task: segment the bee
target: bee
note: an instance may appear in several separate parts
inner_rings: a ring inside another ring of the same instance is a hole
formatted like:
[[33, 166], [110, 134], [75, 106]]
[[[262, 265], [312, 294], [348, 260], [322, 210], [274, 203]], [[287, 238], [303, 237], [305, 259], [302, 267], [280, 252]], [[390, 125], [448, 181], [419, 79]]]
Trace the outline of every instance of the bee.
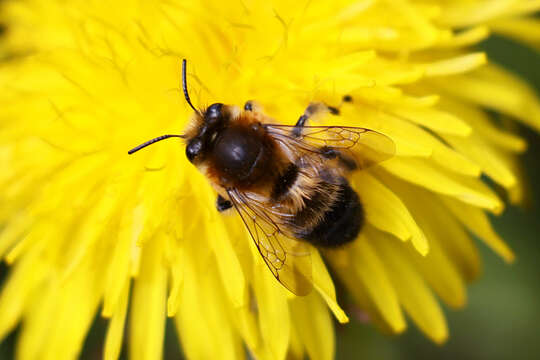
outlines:
[[[203, 173], [217, 192], [216, 208], [220, 213], [233, 208], [240, 216], [264, 261], [277, 280], [290, 291], [298, 295], [306, 295], [312, 290], [310, 254], [313, 246], [321, 248], [336, 248], [351, 242], [357, 237], [364, 224], [364, 209], [358, 195], [348, 182], [347, 175], [352, 171], [364, 169], [389, 158], [394, 154], [395, 146], [391, 139], [375, 131], [359, 127], [337, 126], [312, 126], [307, 124], [309, 119], [321, 113], [339, 114], [339, 109], [320, 103], [310, 103], [294, 125], [279, 124], [261, 111], [255, 101], [247, 101], [241, 111], [237, 106], [215, 103], [204, 109], [197, 109], [192, 103], [188, 94], [186, 76], [186, 59], [182, 63], [182, 88], [186, 102], [195, 112], [184, 134], [159, 136], [132, 149], [127, 154], [132, 154], [149, 145], [168, 138], [176, 137], [184, 139], [186, 144], [185, 152], [187, 159]], [[352, 102], [351, 96], [344, 96], [343, 102]]]

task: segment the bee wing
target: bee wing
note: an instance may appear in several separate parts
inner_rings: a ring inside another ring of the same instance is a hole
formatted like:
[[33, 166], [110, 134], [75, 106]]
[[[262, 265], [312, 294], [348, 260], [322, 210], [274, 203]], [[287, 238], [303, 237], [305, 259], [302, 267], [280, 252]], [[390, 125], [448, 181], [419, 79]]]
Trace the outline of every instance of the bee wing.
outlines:
[[295, 151], [320, 155], [322, 158], [329, 149], [339, 151], [340, 153], [347, 154], [355, 161], [357, 168], [364, 169], [391, 158], [395, 153], [395, 144], [389, 137], [373, 130], [359, 127], [335, 126], [304, 126], [299, 137], [293, 135], [294, 125], [267, 124], [265, 127], [268, 133], [281, 143]]
[[248, 195], [236, 189], [226, 190], [234, 207], [242, 219], [264, 261], [276, 279], [285, 287], [293, 293], [300, 296], [309, 294], [312, 289], [311, 264], [310, 248], [309, 244], [299, 241], [290, 235], [281, 230], [278, 224], [262, 205]]

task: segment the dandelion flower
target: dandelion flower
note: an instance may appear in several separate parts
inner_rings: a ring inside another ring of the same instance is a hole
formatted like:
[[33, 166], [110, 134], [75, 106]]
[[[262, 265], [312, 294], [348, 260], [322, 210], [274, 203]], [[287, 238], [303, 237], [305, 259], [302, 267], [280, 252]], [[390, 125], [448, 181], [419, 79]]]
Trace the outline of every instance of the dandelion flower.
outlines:
[[[447, 340], [448, 328], [438, 299], [453, 309], [466, 304], [466, 284], [479, 276], [480, 261], [473, 234], [509, 263], [515, 256], [491, 226], [487, 214], [500, 214], [506, 205], [490, 184], [501, 186], [515, 205], [523, 200], [522, 180], [516, 158], [527, 146], [504, 122], [493, 121], [494, 113], [540, 131], [540, 103], [526, 83], [491, 62], [474, 46], [495, 32], [539, 47], [540, 21], [531, 15], [540, 8], [539, 1], [485, 0], [431, 1], [411, 0], [373, 1], [113, 1], [3, 0], [0, 20], [8, 27], [0, 43], [0, 157], [4, 170], [0, 174], [0, 256], [11, 268], [0, 295], [0, 339], [22, 322], [16, 352], [20, 359], [71, 359], [77, 356], [96, 312], [109, 319], [103, 358], [116, 360], [121, 352], [125, 322], [131, 359], [160, 359], [167, 317], [174, 318], [184, 353], [190, 359], [233, 359], [245, 357], [245, 348], [258, 359], [302, 358], [331, 359], [334, 352], [333, 317], [343, 324], [348, 321], [345, 296], [336, 297], [335, 282], [342, 283], [352, 299], [377, 327], [390, 334], [402, 333], [408, 326], [405, 315], [428, 337], [439, 344]], [[391, 137], [396, 147], [396, 156], [376, 167], [353, 174], [351, 180], [365, 207], [367, 225], [353, 244], [334, 252], [312, 252], [314, 291], [307, 296], [295, 296], [280, 285], [264, 265], [238, 216], [221, 216], [215, 209], [215, 194], [206, 179], [185, 159], [183, 147], [171, 140], [128, 158], [126, 151], [143, 140], [162, 134], [182, 132], [192, 113], [180, 93], [180, 59], [189, 59], [188, 80], [193, 102], [201, 106], [215, 102], [240, 105], [255, 98], [270, 116], [285, 124], [293, 124], [311, 100], [337, 105], [346, 93], [356, 100], [343, 106], [340, 114], [320, 121], [369, 128]]]

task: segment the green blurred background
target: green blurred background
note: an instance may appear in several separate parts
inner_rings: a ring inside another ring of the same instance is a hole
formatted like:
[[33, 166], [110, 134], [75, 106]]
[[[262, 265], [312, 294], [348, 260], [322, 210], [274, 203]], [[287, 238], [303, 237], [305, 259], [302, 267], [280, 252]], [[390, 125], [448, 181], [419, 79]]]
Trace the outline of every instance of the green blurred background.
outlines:
[[[412, 323], [404, 336], [390, 337], [381, 334], [370, 325], [353, 322], [345, 326], [336, 325], [337, 339], [337, 359], [491, 359], [540, 359], [540, 310], [538, 304], [540, 296], [540, 244], [538, 240], [540, 232], [540, 135], [522, 127], [521, 134], [529, 140], [530, 149], [523, 159], [531, 186], [531, 207], [527, 209], [509, 208], [502, 217], [494, 219], [494, 224], [499, 233], [504, 237], [517, 254], [518, 259], [514, 265], [506, 265], [502, 260], [480, 243], [484, 267], [483, 275], [469, 287], [469, 304], [463, 311], [446, 310], [451, 335], [449, 340], [443, 347], [433, 344], [417, 331]], [[505, 39], [495, 37], [481, 45], [492, 60], [516, 72], [529, 81], [540, 94], [540, 54], [536, 52]], [[81, 359], [101, 359], [103, 342], [107, 321], [97, 316], [81, 354]], [[169, 320], [166, 337], [164, 357], [168, 359], [182, 358], [173, 325]], [[16, 331], [0, 344], [0, 360], [13, 359]], [[5, 277], [7, 269], [4, 264], [0, 264], [0, 285]], [[125, 348], [121, 357], [126, 358]]]

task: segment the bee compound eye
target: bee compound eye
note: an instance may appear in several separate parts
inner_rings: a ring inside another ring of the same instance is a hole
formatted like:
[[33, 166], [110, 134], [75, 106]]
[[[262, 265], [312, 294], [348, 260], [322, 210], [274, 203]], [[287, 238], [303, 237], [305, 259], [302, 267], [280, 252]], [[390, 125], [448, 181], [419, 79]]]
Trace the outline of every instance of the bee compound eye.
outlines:
[[203, 143], [201, 139], [199, 138], [195, 138], [190, 141], [186, 147], [186, 155], [189, 161], [192, 162], [202, 151], [203, 147]]
[[222, 112], [223, 104], [221, 103], [214, 103], [206, 110], [205, 117], [208, 123], [212, 123], [216, 121], [222, 116]]

